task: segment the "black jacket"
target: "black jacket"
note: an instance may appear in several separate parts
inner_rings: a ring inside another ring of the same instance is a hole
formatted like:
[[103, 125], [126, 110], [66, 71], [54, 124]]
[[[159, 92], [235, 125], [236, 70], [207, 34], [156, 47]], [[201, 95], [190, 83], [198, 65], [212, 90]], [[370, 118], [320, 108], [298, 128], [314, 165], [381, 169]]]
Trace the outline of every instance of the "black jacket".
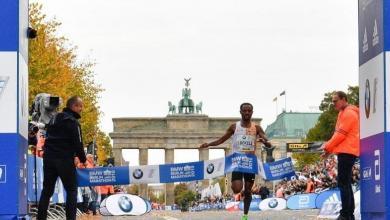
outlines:
[[86, 160], [86, 158], [83, 146], [82, 139], [81, 127], [78, 121], [79, 118], [81, 118], [79, 114], [67, 108], [62, 111], [64, 112], [59, 113], [52, 119], [47, 127], [46, 139], [44, 147], [44, 158], [56, 159], [59, 158], [72, 158], [76, 155], [83, 164]]

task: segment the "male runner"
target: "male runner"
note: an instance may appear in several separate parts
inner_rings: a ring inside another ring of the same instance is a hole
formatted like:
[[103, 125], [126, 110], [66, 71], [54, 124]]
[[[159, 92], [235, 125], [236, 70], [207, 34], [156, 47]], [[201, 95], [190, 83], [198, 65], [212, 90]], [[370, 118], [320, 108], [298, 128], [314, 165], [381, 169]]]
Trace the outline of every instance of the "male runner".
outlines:
[[[256, 146], [256, 140], [260, 141], [267, 147], [271, 147], [271, 145], [268, 141], [263, 130], [259, 125], [255, 125], [251, 120], [253, 112], [253, 108], [252, 104], [248, 103], [243, 103], [240, 107], [241, 120], [231, 125], [223, 136], [217, 140], [209, 143], [203, 143], [199, 148], [206, 148], [210, 146], [215, 146], [219, 145], [223, 143], [233, 135], [232, 144], [233, 148], [232, 151], [242, 153], [255, 154]], [[244, 185], [243, 197], [244, 195], [244, 214], [240, 220], [248, 220], [248, 213], [250, 205], [252, 198], [252, 194], [251, 190], [254, 183], [255, 178], [255, 174], [246, 173], [238, 172], [232, 172], [232, 183], [231, 187], [234, 193], [237, 194], [242, 192]], [[244, 178], [244, 184], [242, 183]]]

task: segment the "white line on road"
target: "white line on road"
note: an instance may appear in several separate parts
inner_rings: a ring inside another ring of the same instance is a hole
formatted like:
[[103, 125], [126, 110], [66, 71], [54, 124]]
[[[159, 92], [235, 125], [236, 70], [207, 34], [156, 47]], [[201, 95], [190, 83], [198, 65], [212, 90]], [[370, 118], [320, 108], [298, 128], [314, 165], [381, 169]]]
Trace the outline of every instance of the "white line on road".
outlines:
[[178, 219], [173, 217], [167, 216], [162, 217], [166, 220], [180, 220]]

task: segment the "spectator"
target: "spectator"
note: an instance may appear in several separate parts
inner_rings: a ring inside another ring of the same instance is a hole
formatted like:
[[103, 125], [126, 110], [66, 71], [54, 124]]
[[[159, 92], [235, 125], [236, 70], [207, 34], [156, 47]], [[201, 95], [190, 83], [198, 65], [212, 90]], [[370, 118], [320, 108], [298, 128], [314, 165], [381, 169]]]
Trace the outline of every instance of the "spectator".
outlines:
[[263, 200], [269, 197], [270, 193], [269, 189], [265, 186], [261, 186], [259, 190], [259, 194], [262, 200]]
[[83, 108], [83, 103], [80, 97], [76, 96], [72, 96], [67, 102], [63, 112], [57, 114], [50, 122], [47, 126], [47, 136], [44, 144], [43, 165], [44, 178], [43, 183], [43, 188], [39, 203], [37, 220], [45, 220], [47, 217], [47, 212], [49, 205], [50, 199], [54, 192], [55, 185], [58, 177], [60, 177], [66, 191], [66, 218], [69, 220], [76, 220], [77, 202], [77, 189], [76, 168], [74, 162], [74, 155], [78, 156], [80, 160], [84, 163], [86, 159], [83, 147], [81, 129], [80, 125], [78, 121]]

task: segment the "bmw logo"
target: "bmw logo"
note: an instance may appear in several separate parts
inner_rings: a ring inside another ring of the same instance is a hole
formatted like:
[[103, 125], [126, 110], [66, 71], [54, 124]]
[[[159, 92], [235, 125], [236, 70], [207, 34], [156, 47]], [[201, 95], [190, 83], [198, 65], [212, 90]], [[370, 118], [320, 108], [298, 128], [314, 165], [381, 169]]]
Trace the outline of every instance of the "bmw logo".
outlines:
[[214, 164], [210, 163], [207, 167], [207, 173], [209, 174], [213, 173], [214, 169]]
[[366, 118], [369, 118], [370, 112], [370, 105], [371, 99], [370, 88], [370, 84], [368, 79], [366, 80], [365, 89], [365, 112]]
[[124, 196], [123, 196], [119, 198], [118, 201], [119, 208], [124, 212], [130, 212], [132, 210], [133, 206], [131, 201], [128, 197]]
[[134, 169], [133, 176], [135, 179], [141, 179], [143, 176], [143, 171], [140, 169], [136, 169], [135, 171]]
[[269, 208], [273, 208], [272, 209], [276, 207], [277, 207], [278, 203], [279, 202], [275, 199], [271, 199], [273, 200], [270, 200], [268, 204]]
[[246, 136], [242, 136], [242, 139], [246, 139]]

